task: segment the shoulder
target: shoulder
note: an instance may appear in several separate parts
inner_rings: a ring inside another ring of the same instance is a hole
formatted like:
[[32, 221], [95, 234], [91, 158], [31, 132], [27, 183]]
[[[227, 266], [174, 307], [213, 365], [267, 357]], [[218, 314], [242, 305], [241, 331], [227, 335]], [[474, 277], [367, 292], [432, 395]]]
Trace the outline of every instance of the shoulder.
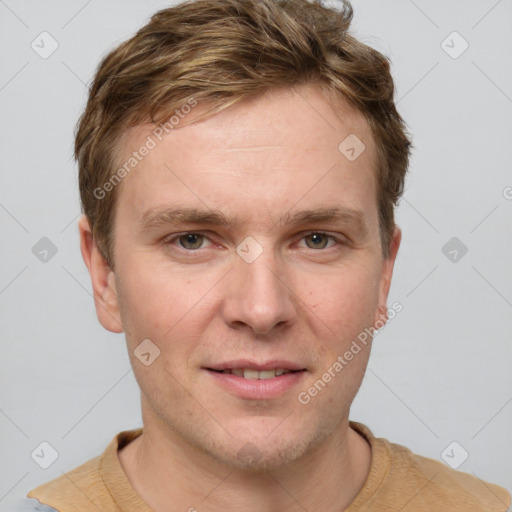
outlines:
[[409, 448], [389, 441], [384, 438], [377, 438], [365, 424], [350, 421], [350, 426], [365, 438], [370, 444], [372, 451], [370, 472], [364, 485], [349, 511], [354, 512], [385, 510], [390, 512], [412, 510], [416, 512], [432, 512], [449, 510], [451, 512], [506, 512], [511, 502], [511, 497], [508, 491], [499, 486], [482, 480], [474, 475], [453, 469], [437, 460], [413, 453]]
[[[142, 433], [142, 428], [119, 432], [111, 441], [102, 454], [95, 457], [75, 468], [62, 474], [58, 477], [33, 489], [27, 494], [27, 498], [34, 498], [41, 503], [54, 508], [46, 509], [42, 508], [40, 512], [52, 512], [56, 510], [60, 512], [82, 512], [89, 510], [108, 512], [120, 510], [111, 494], [111, 487], [107, 487], [107, 480], [112, 485], [129, 487], [129, 483], [121, 468], [117, 453], [119, 448], [130, 442]], [[34, 510], [39, 512], [39, 509], [28, 509], [28, 511]]]
[[[94, 458], [50, 481], [43, 484], [33, 489], [27, 494], [28, 498], [35, 498], [42, 503], [57, 506], [60, 511], [60, 507], [65, 506], [65, 510], [84, 510], [91, 508], [91, 498], [88, 496], [95, 495], [98, 491], [98, 486], [101, 486], [100, 467], [101, 455]], [[41, 509], [41, 512], [47, 512], [47, 509]], [[85, 493], [80, 491], [85, 489]], [[50, 511], [55, 510], [50, 507]]]
[[482, 480], [471, 474], [455, 470], [436, 460], [416, 454], [409, 449], [401, 445], [387, 442], [390, 459], [390, 480], [398, 483], [402, 497], [407, 491], [411, 506], [417, 510], [442, 510], [449, 509], [454, 511], [491, 512], [503, 512], [507, 510], [511, 502], [510, 494], [502, 487]]

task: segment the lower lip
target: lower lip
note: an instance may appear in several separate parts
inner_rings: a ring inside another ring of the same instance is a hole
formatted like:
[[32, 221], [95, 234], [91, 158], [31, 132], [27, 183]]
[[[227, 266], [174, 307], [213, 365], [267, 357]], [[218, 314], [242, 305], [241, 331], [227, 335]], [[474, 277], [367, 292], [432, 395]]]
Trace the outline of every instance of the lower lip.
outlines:
[[267, 379], [246, 379], [233, 374], [222, 373], [211, 370], [206, 370], [215, 380], [218, 384], [231, 393], [241, 398], [257, 400], [269, 399], [277, 397], [288, 391], [295, 386], [304, 378], [305, 370], [293, 372]]

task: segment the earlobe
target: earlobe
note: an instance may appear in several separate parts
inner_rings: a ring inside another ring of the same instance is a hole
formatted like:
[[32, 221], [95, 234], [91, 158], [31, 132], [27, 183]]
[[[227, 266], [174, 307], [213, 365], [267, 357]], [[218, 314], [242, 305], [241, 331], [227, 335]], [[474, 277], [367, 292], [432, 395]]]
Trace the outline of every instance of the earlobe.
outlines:
[[90, 274], [96, 310], [98, 318], [103, 327], [108, 330], [115, 333], [123, 333], [117, 297], [117, 289], [115, 281], [115, 274], [106, 261], [98, 247], [92, 233], [88, 219], [83, 215], [79, 221], [80, 244], [82, 256]]

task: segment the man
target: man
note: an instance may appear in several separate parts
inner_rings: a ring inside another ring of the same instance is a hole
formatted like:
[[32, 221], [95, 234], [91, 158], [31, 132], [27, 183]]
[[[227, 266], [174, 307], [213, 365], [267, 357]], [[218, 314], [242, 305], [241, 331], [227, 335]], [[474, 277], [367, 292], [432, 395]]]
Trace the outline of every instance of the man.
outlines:
[[302, 0], [198, 0], [159, 12], [136, 35], [109, 54], [99, 66], [77, 133], [75, 148], [84, 216], [79, 223], [82, 254], [91, 276], [98, 318], [107, 330], [125, 334], [133, 370], [140, 388], [144, 428], [119, 433], [102, 455], [27, 494], [44, 505], [40, 510], [79, 511], [217, 511], [224, 510], [271, 511], [506, 511], [511, 498], [504, 489], [410, 452], [407, 448], [374, 437], [366, 426], [349, 420], [350, 407], [364, 376], [374, 333], [392, 312], [386, 302], [401, 236], [392, 212], [401, 194], [411, 145], [393, 102], [393, 83], [386, 58], [348, 35], [352, 12], [348, 4], [339, 12]]

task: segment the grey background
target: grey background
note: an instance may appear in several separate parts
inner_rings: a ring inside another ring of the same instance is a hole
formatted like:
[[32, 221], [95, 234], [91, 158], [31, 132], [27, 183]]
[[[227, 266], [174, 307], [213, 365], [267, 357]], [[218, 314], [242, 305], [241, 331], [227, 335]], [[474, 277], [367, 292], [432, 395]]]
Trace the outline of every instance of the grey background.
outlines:
[[[512, 162], [512, 1], [355, 0], [354, 34], [392, 58], [399, 109], [413, 133], [415, 149], [406, 191], [396, 215], [404, 233], [389, 302], [399, 301], [404, 309], [376, 338], [365, 381], [354, 403], [351, 418], [367, 424], [376, 435], [407, 446], [417, 453], [437, 459], [452, 441], [457, 441], [470, 455], [459, 469], [512, 490], [512, 347], [512, 246], [511, 229]], [[0, 359], [0, 510], [7, 510], [30, 489], [100, 454], [117, 432], [141, 426], [138, 389], [130, 367], [123, 336], [107, 333], [96, 320], [88, 275], [80, 255], [76, 223], [79, 213], [76, 168], [72, 158], [73, 128], [85, 102], [88, 84], [101, 56], [135, 32], [153, 12], [170, 4], [163, 1], [30, 1], [0, 0], [0, 163], [0, 216], [1, 234], [0, 301], [2, 352]], [[43, 440], [51, 444], [60, 456], [48, 469], [41, 469], [30, 456]], [[30, 45], [46, 30], [60, 45], [48, 59], [41, 58]], [[43, 263], [31, 250], [42, 237], [50, 238], [58, 252]], [[469, 249], [465, 256], [457, 246], [441, 249], [455, 236]], [[470, 46], [457, 58], [450, 56], [464, 48], [459, 36], [446, 37], [456, 30]]]

